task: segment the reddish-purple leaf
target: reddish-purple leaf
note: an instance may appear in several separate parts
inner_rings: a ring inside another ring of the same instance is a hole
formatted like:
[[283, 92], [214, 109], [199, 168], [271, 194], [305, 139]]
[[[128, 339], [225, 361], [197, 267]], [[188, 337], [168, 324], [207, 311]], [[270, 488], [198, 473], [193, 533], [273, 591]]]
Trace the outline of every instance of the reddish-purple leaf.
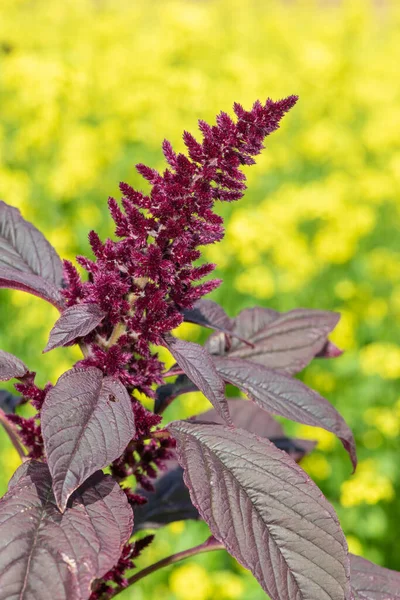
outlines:
[[262, 408], [270, 412], [304, 424], [320, 427], [337, 435], [350, 456], [354, 469], [357, 463], [355, 442], [351, 431], [337, 410], [324, 398], [298, 380], [258, 364], [236, 358], [214, 357], [214, 361], [218, 372], [225, 380], [241, 389]]
[[262, 331], [274, 321], [280, 317], [281, 313], [272, 309], [260, 307], [255, 307], [251, 308], [247, 308], [241, 311], [233, 321], [232, 328], [238, 335], [247, 339], [250, 339], [256, 336], [258, 332]]
[[[281, 425], [267, 412], [261, 409], [255, 404], [247, 400], [239, 399], [227, 399], [230, 416], [235, 427], [246, 430], [261, 437], [271, 438], [272, 437], [279, 438], [284, 436], [284, 431]], [[225, 424], [223, 420], [215, 410], [215, 408], [195, 416], [190, 419], [191, 421], [209, 423]]]
[[28, 369], [24, 363], [19, 359], [13, 355], [0, 349], [0, 381], [7, 381], [13, 378], [19, 378], [23, 377], [28, 371]]
[[56, 251], [39, 230], [21, 216], [19, 210], [0, 201], [0, 266], [26, 273], [39, 276], [52, 283], [57, 287], [61, 286], [63, 271], [62, 263]]
[[20, 290], [39, 297], [47, 301], [53, 305], [58, 309], [61, 310], [64, 304], [64, 301], [58, 288], [50, 281], [48, 281], [39, 276], [32, 274], [5, 267], [0, 265], [0, 288], [4, 288]]
[[381, 567], [359, 556], [350, 555], [351, 584], [355, 600], [400, 600], [400, 573], [386, 568]]
[[299, 463], [304, 457], [306, 455], [312, 452], [315, 447], [317, 442], [310, 440], [305, 440], [294, 438], [280, 437], [282, 438], [269, 438], [270, 440], [276, 447], [285, 452], [296, 462]]
[[78, 304], [65, 309], [55, 324], [50, 333], [49, 340], [44, 352], [49, 351], [60, 346], [64, 346], [77, 338], [87, 336], [93, 329], [97, 327], [104, 317], [104, 313], [97, 304], [91, 303], [89, 304]]
[[130, 537], [133, 523], [133, 515], [125, 494], [110, 476], [97, 472], [75, 493], [64, 514], [59, 512], [53, 495], [51, 478], [47, 465], [33, 461], [22, 464], [10, 482], [9, 490], [0, 501], [0, 600], [87, 600], [91, 593], [90, 587], [93, 580], [102, 577], [118, 561], [123, 546]]
[[[236, 318], [231, 319], [231, 330], [229, 333], [231, 337], [235, 337], [244, 340], [249, 340], [252, 347], [254, 348], [254, 344], [250, 341], [254, 333], [263, 329], [273, 321], [280, 316], [280, 313], [274, 310], [260, 307], [253, 307], [241, 311]], [[213, 333], [207, 340], [205, 345], [211, 354], [223, 355], [229, 352], [231, 348], [235, 348], [239, 346], [239, 342], [219, 333]]]
[[225, 335], [231, 337], [235, 337], [244, 344], [252, 347], [252, 344], [242, 337], [232, 331], [233, 320], [228, 317], [222, 307], [217, 303], [207, 299], [201, 299], [197, 301], [192, 309], [184, 309], [183, 314], [185, 321], [193, 323], [212, 329], [219, 331], [225, 341]]
[[225, 395], [225, 385], [223, 379], [218, 375], [212, 358], [208, 352], [200, 345], [170, 336], [165, 336], [165, 344], [178, 364], [187, 376], [207, 398], [222, 417], [227, 424], [231, 423], [228, 407]]
[[329, 340], [327, 340], [323, 347], [315, 356], [317, 358], [336, 358], [342, 355], [344, 351], [339, 348]]
[[185, 309], [183, 313], [185, 321], [190, 322], [210, 328], [225, 331], [229, 331], [232, 326], [232, 322], [221, 306], [215, 302], [207, 299], [200, 299], [195, 304], [192, 309]]
[[297, 309], [276, 316], [275, 312], [259, 309], [252, 309], [247, 311], [243, 311], [235, 321], [232, 331], [245, 338], [253, 344], [252, 348], [233, 339], [229, 352], [229, 356], [246, 359], [284, 373], [293, 374], [302, 370], [326, 344], [327, 336], [336, 325], [340, 317], [338, 313], [317, 310]]
[[177, 461], [171, 460], [168, 465], [168, 470], [160, 472], [158, 477], [154, 482], [154, 491], [149, 491], [140, 489], [136, 492], [146, 498], [148, 503], [134, 508], [135, 522], [135, 530], [150, 529], [161, 527], [176, 521], [191, 519], [196, 520], [200, 518], [197, 510], [193, 505], [191, 501], [188, 489], [184, 483], [183, 478], [183, 470]]
[[[229, 410], [234, 426], [240, 429], [243, 429], [258, 436], [268, 438], [280, 449], [286, 452], [298, 463], [304, 456], [312, 451], [316, 444], [314, 441], [306, 440], [293, 439], [286, 437], [282, 426], [267, 412], [258, 407], [256, 404], [247, 400], [235, 399], [227, 399]], [[195, 422], [224, 424], [224, 422], [213, 408], [190, 419], [191, 422]]]
[[85, 369], [73, 369], [63, 374], [47, 395], [41, 413], [41, 425], [48, 465], [53, 479], [53, 489], [57, 503], [61, 511], [65, 509], [69, 496], [94, 472], [105, 467], [120, 456], [135, 433], [134, 417], [130, 397], [125, 387], [119, 382], [110, 377], [104, 377], [99, 369], [93, 367]]
[[157, 387], [154, 408], [154, 412], [157, 414], [161, 414], [170, 404], [175, 398], [181, 395], [198, 390], [197, 386], [185, 375], [179, 375], [173, 383], [168, 383]]
[[167, 426], [177, 441], [179, 461], [185, 470], [184, 477], [193, 503], [209, 526], [212, 533], [242, 565], [249, 569], [273, 600], [350, 600], [349, 563], [345, 538], [333, 509], [307, 474], [283, 452], [279, 450], [269, 441], [242, 430], [235, 430], [221, 425], [201, 424], [178, 421]]

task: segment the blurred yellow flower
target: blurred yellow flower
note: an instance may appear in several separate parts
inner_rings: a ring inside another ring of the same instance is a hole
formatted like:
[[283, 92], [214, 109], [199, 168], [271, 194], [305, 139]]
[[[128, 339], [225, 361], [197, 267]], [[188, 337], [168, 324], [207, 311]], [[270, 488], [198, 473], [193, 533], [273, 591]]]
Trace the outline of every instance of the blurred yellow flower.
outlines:
[[376, 343], [372, 343], [360, 350], [360, 366], [365, 375], [379, 375], [385, 379], [396, 379], [400, 377], [400, 346], [391, 343], [377, 342]]
[[372, 459], [367, 459], [359, 463], [355, 474], [348, 480], [342, 483], [340, 501], [343, 506], [347, 507], [356, 506], [363, 503], [370, 504], [376, 504], [383, 500], [389, 501], [393, 499], [395, 494], [392, 483], [389, 478], [380, 471], [378, 463]]
[[176, 567], [171, 574], [169, 579], [171, 591], [175, 594], [178, 599], [183, 600], [206, 600], [210, 598], [212, 591], [212, 585], [208, 572], [201, 566], [194, 563], [192, 564], [186, 564]]

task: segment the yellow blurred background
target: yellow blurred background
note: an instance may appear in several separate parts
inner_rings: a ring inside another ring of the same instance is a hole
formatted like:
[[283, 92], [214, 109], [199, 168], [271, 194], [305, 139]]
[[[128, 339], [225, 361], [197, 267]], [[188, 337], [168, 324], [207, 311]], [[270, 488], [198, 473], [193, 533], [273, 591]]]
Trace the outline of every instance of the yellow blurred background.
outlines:
[[[270, 137], [256, 167], [248, 169], [249, 190], [239, 203], [218, 208], [226, 218], [227, 233], [223, 242], [206, 250], [207, 258], [217, 262], [225, 284], [213, 295], [232, 316], [243, 307], [258, 304], [284, 311], [298, 306], [339, 310], [343, 317], [332, 339], [347, 352], [339, 360], [314, 362], [301, 377], [333, 402], [355, 432], [360, 464], [354, 477], [341, 446], [327, 432], [288, 424], [287, 431], [319, 440], [318, 448], [303, 464], [337, 510], [352, 551], [400, 571], [398, 548], [400, 394], [400, 245], [399, 241], [400, 141], [400, 3], [395, 0], [128, 0], [0, 0], [0, 198], [17, 207], [47, 235], [63, 258], [88, 251], [87, 232], [94, 227], [103, 237], [113, 233], [105, 202], [110, 194], [117, 197], [120, 180], [145, 189], [133, 166], [139, 161], [162, 169], [161, 143], [165, 136], [181, 151], [183, 129], [195, 132], [198, 117], [212, 122], [220, 110], [230, 111], [234, 100], [249, 108], [254, 100], [298, 94], [301, 100], [284, 120], [281, 129]], [[223, 552], [205, 555], [153, 575], [119, 597], [123, 599], [208, 600], [260, 600], [266, 597], [254, 579]], [[38, 375], [38, 382], [53, 381], [79, 357], [75, 350], [59, 349], [42, 356], [48, 333], [57, 315], [55, 310], [20, 292], [0, 292], [1, 317], [0, 347], [21, 357]], [[158, 534], [156, 543], [141, 557], [140, 566], [204, 540], [207, 532], [203, 523], [175, 523]], [[19, 460], [0, 431], [0, 493], [4, 493]], [[205, 399], [193, 393], [178, 401], [170, 417], [195, 413], [208, 408]], [[199, 335], [195, 327], [186, 326], [181, 333], [194, 339]]]

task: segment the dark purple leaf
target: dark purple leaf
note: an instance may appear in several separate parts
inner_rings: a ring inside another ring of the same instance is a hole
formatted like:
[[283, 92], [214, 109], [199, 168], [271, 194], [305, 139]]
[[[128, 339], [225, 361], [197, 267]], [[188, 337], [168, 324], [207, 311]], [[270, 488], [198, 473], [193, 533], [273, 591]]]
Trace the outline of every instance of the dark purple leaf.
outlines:
[[[239, 339], [250, 340], [254, 333], [263, 329], [281, 314], [275, 310], [259, 307], [254, 307], [242, 310], [235, 319], [231, 319], [231, 328], [230, 335], [234, 334]], [[227, 338], [229, 337], [220, 333], [215, 333], [208, 338], [205, 345], [211, 354], [223, 355], [228, 352], [232, 346], [235, 347], [239, 345], [238, 341]], [[253, 348], [255, 346], [251, 344]]]
[[[192, 309], [184, 309], [183, 314], [185, 321], [197, 324], [209, 328], [214, 329], [219, 331], [225, 344], [226, 336], [235, 337], [244, 344], [253, 347], [251, 343], [231, 331], [233, 322], [226, 314], [222, 307], [213, 301], [205, 299], [201, 299], [197, 301]], [[220, 338], [218, 338], [218, 344], [222, 343], [221, 342]], [[212, 347], [213, 339], [211, 342], [211, 349]]]
[[90, 304], [79, 304], [65, 309], [55, 324], [50, 333], [49, 340], [44, 352], [49, 351], [57, 347], [66, 345], [77, 338], [87, 336], [93, 329], [97, 327], [104, 317], [104, 313], [97, 304], [92, 303]]
[[[261, 409], [255, 404], [247, 400], [233, 399], [227, 399], [229, 410], [234, 426], [240, 429], [243, 429], [258, 436], [268, 438], [280, 449], [286, 452], [298, 463], [304, 456], [312, 451], [317, 442], [306, 440], [291, 439], [285, 436], [282, 426], [267, 412]], [[193, 422], [225, 424], [214, 408], [189, 419]]]
[[310, 453], [314, 449], [316, 445], [316, 441], [296, 439], [294, 438], [280, 437], [282, 438], [269, 438], [270, 440], [276, 447], [285, 452], [296, 462], [300, 462], [304, 457], [305, 455]]
[[6, 288], [24, 291], [41, 298], [47, 301], [59, 309], [63, 309], [64, 301], [58, 288], [50, 281], [48, 281], [39, 276], [9, 268], [0, 266], [0, 288]]
[[20, 467], [9, 483], [9, 490], [0, 501], [0, 600], [86, 600], [91, 594], [90, 587], [93, 580], [101, 577], [118, 561], [123, 546], [130, 537], [133, 523], [133, 515], [125, 494], [110, 476], [97, 472], [74, 494], [64, 515], [58, 510], [52, 490], [52, 483], [47, 465], [31, 460]]
[[185, 471], [184, 478], [193, 503], [209, 526], [212, 533], [242, 565], [250, 570], [273, 600], [350, 600], [349, 563], [345, 538], [333, 509], [307, 474], [283, 452], [279, 450], [269, 441], [242, 430], [235, 430], [221, 425], [201, 424], [178, 421], [169, 425], [169, 429], [177, 441], [179, 460]]
[[24, 402], [24, 400], [21, 396], [17, 396], [6, 390], [0, 390], [0, 408], [6, 413], [15, 413], [15, 408]]
[[214, 365], [212, 358], [206, 350], [200, 345], [170, 336], [165, 336], [165, 345], [181, 368], [187, 376], [207, 398], [222, 417], [227, 424], [231, 423], [227, 402], [225, 396], [225, 385], [223, 380], [218, 374]]
[[54, 284], [57, 289], [61, 286], [63, 275], [62, 263], [54, 248], [36, 228], [22, 217], [19, 210], [0, 201], [0, 266], [20, 272], [39, 276], [45, 280]]
[[196, 520], [200, 518], [197, 510], [193, 505], [191, 501], [189, 492], [183, 480], [183, 471], [178, 462], [171, 460], [168, 465], [168, 470], [165, 472], [161, 472], [153, 484], [155, 488], [153, 492], [140, 489], [136, 492], [147, 499], [147, 503], [134, 508], [135, 522], [135, 530], [158, 528], [172, 522], [189, 519]]
[[324, 347], [327, 341], [327, 336], [336, 325], [340, 317], [338, 313], [317, 310], [297, 309], [282, 314], [277, 317], [270, 311], [266, 313], [260, 312], [260, 308], [242, 312], [234, 323], [233, 331], [250, 341], [255, 346], [252, 348], [233, 339], [231, 348], [229, 350], [229, 356], [246, 359], [284, 373], [293, 374], [302, 370]]
[[351, 581], [352, 589], [354, 594], [355, 600], [400, 600], [400, 573], [392, 570], [381, 567], [359, 556], [350, 555]]
[[184, 321], [193, 323], [213, 329], [228, 331], [232, 328], [232, 322], [221, 306], [215, 302], [207, 299], [202, 299], [197, 301], [192, 309], [186, 309], [183, 311]]
[[[284, 437], [284, 431], [281, 425], [267, 412], [261, 409], [255, 404], [247, 400], [239, 399], [227, 399], [230, 416], [235, 427], [246, 430], [258, 436], [270, 438], [273, 437], [277, 438]], [[224, 424], [223, 420], [215, 410], [215, 408], [195, 416], [190, 419], [191, 421]]]
[[19, 359], [13, 355], [0, 349], [0, 381], [7, 381], [13, 378], [21, 378], [25, 376], [28, 371], [28, 369], [24, 363]]
[[134, 418], [130, 396], [123, 385], [110, 377], [104, 377], [99, 369], [93, 367], [85, 369], [73, 369], [63, 374], [47, 395], [41, 413], [41, 425], [48, 465], [53, 479], [53, 488], [58, 506], [63, 511], [70, 495], [94, 472], [105, 467], [120, 456], [135, 433]]
[[197, 386], [185, 375], [179, 375], [173, 383], [168, 383], [157, 387], [154, 408], [154, 412], [157, 414], [161, 414], [175, 398], [181, 395], [198, 390]]
[[247, 339], [250, 339], [257, 336], [258, 332], [262, 331], [274, 321], [280, 317], [281, 313], [272, 309], [260, 307], [255, 307], [251, 308], [247, 308], [241, 311], [233, 321], [232, 328], [238, 335]]
[[337, 435], [350, 456], [354, 469], [357, 463], [355, 444], [352, 432], [336, 409], [324, 398], [298, 380], [287, 375], [248, 361], [235, 358], [213, 357], [218, 372], [225, 380], [241, 389], [262, 408], [270, 412], [301, 423], [323, 428]]

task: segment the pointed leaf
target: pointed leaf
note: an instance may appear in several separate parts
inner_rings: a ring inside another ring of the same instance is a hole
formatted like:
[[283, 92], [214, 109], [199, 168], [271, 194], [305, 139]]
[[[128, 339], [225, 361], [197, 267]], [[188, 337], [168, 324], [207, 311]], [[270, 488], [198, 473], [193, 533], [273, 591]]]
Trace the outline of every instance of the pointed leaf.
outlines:
[[59, 309], [63, 308], [64, 301], [59, 289], [50, 281], [48, 281], [39, 276], [32, 274], [0, 266], [0, 288], [14, 289], [23, 291], [39, 297], [47, 301]]
[[103, 576], [118, 561], [123, 546], [130, 537], [133, 523], [133, 515], [125, 494], [111, 477], [99, 472], [92, 476], [72, 498], [68, 508], [64, 514], [59, 512], [51, 488], [51, 478], [47, 465], [31, 460], [21, 466], [10, 481], [8, 493], [0, 500], [0, 600], [86, 600], [90, 595], [90, 586], [92, 581]]
[[350, 555], [351, 579], [352, 588], [355, 600], [400, 600], [400, 573], [392, 570], [381, 567], [359, 556]]
[[357, 463], [355, 444], [353, 436], [351, 431], [342, 417], [334, 407], [324, 398], [309, 388], [300, 381], [289, 376], [248, 361], [235, 358], [214, 357], [214, 361], [218, 372], [225, 380], [241, 389], [262, 408], [270, 412], [304, 424], [320, 427], [337, 435], [350, 456], [354, 469]]
[[[206, 341], [205, 346], [211, 354], [224, 355], [229, 352], [232, 348], [239, 346], [238, 340], [230, 339], [235, 337], [239, 340], [248, 340], [250, 341], [255, 332], [262, 330], [274, 320], [280, 316], [280, 313], [274, 310], [260, 307], [253, 307], [241, 311], [235, 319], [231, 319], [231, 330], [229, 333], [231, 338], [218, 332], [211, 335]], [[250, 345], [253, 349], [255, 345], [250, 342]]]
[[247, 308], [241, 311], [233, 321], [233, 325], [232, 328], [238, 335], [247, 339], [251, 339], [256, 337], [258, 333], [262, 331], [274, 321], [280, 317], [281, 313], [272, 309], [260, 307], [254, 307], [252, 308]]
[[24, 363], [19, 359], [13, 355], [0, 349], [0, 381], [7, 381], [13, 378], [20, 378], [24, 376], [28, 371], [28, 369]]
[[53, 479], [53, 490], [60, 510], [64, 510], [69, 497], [92, 473], [105, 467], [120, 456], [135, 433], [134, 418], [130, 396], [123, 385], [110, 377], [104, 377], [99, 369], [93, 367], [85, 369], [73, 369], [63, 374], [47, 395], [41, 413], [41, 425], [48, 465]]
[[140, 489], [136, 492], [146, 498], [148, 503], [135, 507], [134, 511], [135, 519], [135, 530], [159, 528], [172, 522], [189, 519], [196, 520], [200, 518], [197, 510], [193, 505], [191, 501], [188, 489], [184, 483], [183, 478], [183, 470], [177, 461], [169, 461], [167, 472], [160, 472], [159, 476], [154, 483], [154, 491], [149, 491]]
[[345, 538], [333, 509], [307, 474], [283, 452], [279, 450], [269, 441], [242, 430], [234, 430], [221, 425], [201, 424], [178, 421], [167, 426], [178, 442], [178, 459], [185, 471], [184, 477], [193, 502], [202, 517], [208, 524], [212, 533], [242, 565], [249, 569], [273, 600], [350, 600], [349, 563]]
[[[255, 403], [242, 399], [227, 399], [230, 416], [235, 427], [246, 430], [259, 436], [270, 438], [272, 437], [279, 438], [284, 436], [284, 431], [281, 425], [267, 412], [259, 408]], [[215, 410], [214, 408], [193, 417], [189, 420], [198, 422], [224, 424], [223, 420]]]
[[270, 440], [276, 447], [285, 452], [296, 462], [300, 462], [304, 457], [305, 455], [310, 453], [315, 447], [317, 442], [310, 440], [305, 440], [293, 438], [282, 437], [280, 438], [269, 438]]
[[[232, 399], [227, 400], [232, 421], [235, 427], [242, 429], [261, 437], [266, 437], [280, 449], [286, 452], [298, 463], [304, 456], [312, 451], [317, 443], [309, 440], [303, 440], [293, 439], [286, 437], [282, 426], [267, 412], [248, 400]], [[208, 411], [191, 418], [189, 422], [225, 424], [224, 422], [214, 409]]]
[[327, 340], [323, 347], [315, 356], [317, 358], [333, 358], [340, 357], [343, 353], [344, 352], [329, 340]]
[[49, 340], [44, 352], [49, 351], [60, 346], [64, 346], [77, 338], [85, 336], [98, 326], [105, 314], [97, 304], [92, 303], [90, 304], [80, 304], [66, 308], [61, 315], [50, 332]]
[[185, 321], [197, 324], [208, 328], [220, 330], [228, 332], [232, 326], [231, 320], [220, 305], [208, 299], [202, 299], [197, 301], [192, 309], [185, 309], [183, 313]]
[[[267, 367], [284, 373], [293, 374], [302, 370], [326, 344], [327, 336], [336, 325], [340, 317], [337, 313], [316, 310], [298, 309], [284, 313], [276, 318], [271, 315], [265, 316], [264, 322], [261, 316], [263, 313], [255, 313], [253, 308], [253, 313], [247, 313], [234, 324], [233, 331], [238, 333], [254, 344], [254, 348], [232, 341], [232, 346], [229, 351], [229, 357], [243, 358], [263, 365]], [[266, 327], [263, 323], [270, 319]], [[249, 333], [253, 331], [251, 335], [244, 335], [245, 332]]]
[[15, 408], [24, 402], [24, 400], [21, 396], [17, 396], [6, 390], [0, 390], [0, 409], [7, 413], [15, 413]]
[[197, 386], [185, 375], [179, 375], [173, 383], [169, 383], [159, 386], [156, 390], [156, 395], [154, 409], [155, 414], [161, 414], [170, 404], [175, 398], [188, 392], [198, 391]]
[[231, 422], [227, 402], [225, 396], [225, 385], [223, 380], [218, 374], [214, 365], [212, 358], [206, 350], [200, 345], [170, 336], [165, 336], [165, 344], [178, 364], [187, 376], [207, 398], [222, 417], [229, 425]]
[[63, 269], [61, 260], [55, 250], [39, 230], [21, 216], [19, 210], [0, 201], [0, 266], [26, 273], [39, 276], [52, 283], [57, 287], [61, 286], [63, 275]]

